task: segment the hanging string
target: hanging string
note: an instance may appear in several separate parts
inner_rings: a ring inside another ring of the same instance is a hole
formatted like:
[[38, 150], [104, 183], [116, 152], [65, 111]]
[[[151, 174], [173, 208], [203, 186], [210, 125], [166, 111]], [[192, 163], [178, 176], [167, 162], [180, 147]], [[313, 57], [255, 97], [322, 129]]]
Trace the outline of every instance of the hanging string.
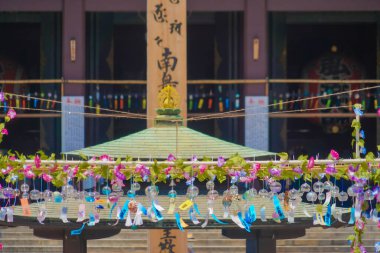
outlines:
[[[105, 111], [110, 112], [124, 114], [139, 117], [143, 116], [142, 115], [135, 113], [133, 113], [122, 111], [110, 109], [99, 107], [90, 106], [86, 105], [82, 105], [72, 104], [70, 102], [70, 106], [83, 107], [83, 108], [92, 109], [97, 109], [101, 111]], [[42, 101], [58, 103], [59, 104], [66, 104], [63, 102], [58, 100], [48, 99], [31, 96], [23, 95], [14, 93], [4, 92], [5, 95], [15, 96], [18, 97], [25, 98]]]
[[[146, 117], [142, 115], [138, 117], [132, 116], [123, 115], [107, 114], [85, 113], [87, 112], [81, 113], [83, 112], [70, 112], [58, 110], [45, 109], [35, 108], [24, 108], [20, 107], [12, 106], [13, 109], [22, 110], [28, 110], [44, 112], [55, 113], [60, 113], [71, 114], [88, 116], [101, 117], [110, 117], [117, 118], [136, 119], [140, 119], [144, 120], [148, 119]], [[0, 105], [0, 108], [7, 108], [10, 106], [6, 106]]]
[[[256, 109], [270, 107], [276, 106], [281, 104], [285, 105], [290, 103], [301, 102], [309, 100], [324, 98], [346, 94], [363, 91], [380, 88], [380, 84], [375, 86], [367, 87], [346, 91], [344, 91], [328, 94], [319, 95], [310, 97], [297, 99], [293, 100], [284, 101], [280, 103], [274, 103], [266, 105], [260, 105], [255, 108]], [[191, 121], [206, 118], [216, 116], [228, 114], [232, 114], [240, 112], [244, 112], [246, 109], [244, 108], [242, 109], [232, 111], [217, 113], [208, 114], [206, 115], [189, 118], [186, 120]]]
[[248, 116], [267, 115], [272, 115], [301, 112], [315, 111], [322, 110], [320, 111], [327, 110], [345, 108], [349, 108], [348, 104], [347, 106], [343, 105], [344, 106], [338, 106], [326, 108], [325, 107], [306, 109], [302, 109], [292, 110], [273, 112], [267, 112], [253, 113], [247, 114], [243, 113], [231, 115], [217, 116], [216, 114], [214, 117], [202, 118], [196, 118], [198, 119], [190, 118], [186, 120], [191, 121], [211, 120], [219, 119], [234, 118], [243, 118]]

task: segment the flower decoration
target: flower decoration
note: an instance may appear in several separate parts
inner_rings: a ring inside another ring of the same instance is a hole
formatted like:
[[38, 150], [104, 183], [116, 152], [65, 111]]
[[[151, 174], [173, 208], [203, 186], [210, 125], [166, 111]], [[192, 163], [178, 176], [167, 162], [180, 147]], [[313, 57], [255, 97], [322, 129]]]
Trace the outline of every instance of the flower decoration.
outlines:
[[307, 167], [308, 169], [312, 169], [314, 167], [315, 161], [314, 157], [313, 156], [311, 157], [310, 158], [308, 162]]
[[293, 172], [300, 174], [304, 173], [303, 172], [301, 168], [302, 167], [296, 166], [298, 167], [293, 168]]
[[220, 167], [224, 166], [225, 162], [225, 160], [223, 156], [219, 156], [218, 159], [218, 161], [217, 166]]
[[120, 164], [114, 167], [114, 174], [116, 177], [118, 179], [122, 181], [126, 179], [125, 175], [121, 172], [122, 169], [126, 169], [124, 168], [126, 167]]
[[330, 155], [333, 160], [339, 160], [340, 156], [339, 158], [339, 153], [336, 151], [332, 149], [330, 152]]
[[43, 173], [39, 176], [41, 177], [42, 175], [43, 180], [48, 183], [50, 183], [53, 179], [53, 177], [52, 176], [45, 173]]
[[329, 166], [328, 164], [325, 170], [325, 173], [331, 175], [333, 175], [337, 173], [337, 171], [334, 165], [329, 164]]
[[176, 160], [176, 158], [173, 154], [169, 154], [168, 159], [167, 157], [167, 161], [172, 162]]
[[99, 160], [104, 162], [109, 161], [113, 160], [112, 159], [109, 155], [105, 154], [104, 154], [100, 156], [99, 159]]
[[9, 118], [10, 119], [12, 119], [16, 118], [16, 114], [17, 115], [15, 110], [11, 108], [11, 109], [8, 110], [7, 115]]
[[3, 135], [8, 135], [8, 130], [5, 128], [3, 128], [0, 133]]
[[281, 170], [278, 168], [273, 168], [269, 169], [269, 173], [272, 175], [270, 176], [279, 177], [281, 176]]
[[199, 173], [202, 174], [206, 171], [207, 167], [207, 166], [203, 164], [199, 166]]
[[39, 156], [37, 154], [34, 159], [34, 161], [36, 168], [40, 168], [41, 166], [41, 160]]
[[0, 92], [0, 102], [4, 102], [5, 100], [5, 96], [4, 92]]

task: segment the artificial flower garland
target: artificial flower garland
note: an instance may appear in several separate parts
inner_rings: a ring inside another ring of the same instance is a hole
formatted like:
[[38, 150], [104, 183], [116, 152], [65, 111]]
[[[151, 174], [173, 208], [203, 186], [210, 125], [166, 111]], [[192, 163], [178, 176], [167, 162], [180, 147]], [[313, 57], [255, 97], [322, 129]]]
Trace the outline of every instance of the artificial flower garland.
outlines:
[[[333, 213], [329, 198], [336, 198], [341, 202], [347, 201], [349, 196], [354, 199], [349, 224], [354, 225], [354, 234], [348, 238], [353, 253], [366, 253], [362, 240], [367, 217], [377, 221], [380, 228], [380, 221], [377, 214], [380, 210], [380, 161], [371, 152], [367, 154], [364, 144], [365, 134], [360, 129], [360, 121], [354, 120], [352, 124], [354, 138], [360, 132], [359, 139], [355, 138], [351, 145], [359, 144], [361, 154], [366, 155], [364, 159], [343, 160], [335, 150], [331, 150], [327, 160], [320, 160], [313, 157], [301, 156], [296, 160], [290, 160], [287, 153], [278, 153], [279, 159], [274, 161], [253, 161], [247, 160], [237, 154], [229, 158], [220, 157], [215, 161], [206, 157], [199, 159], [195, 156], [189, 161], [177, 158], [170, 153], [166, 161], [141, 161], [130, 158], [112, 158], [107, 155], [88, 159], [82, 155], [82, 161], [71, 161], [57, 160], [55, 155], [48, 156], [41, 151], [32, 157], [10, 151], [5, 155], [0, 156], [1, 177], [10, 185], [26, 179], [40, 179], [57, 187], [62, 187], [62, 192], [72, 188], [71, 182], [80, 182], [89, 177], [110, 181], [112, 187], [105, 186], [102, 190], [112, 204], [111, 213], [117, 204], [119, 197], [114, 192], [122, 192], [125, 180], [132, 180], [133, 184], [126, 195], [130, 198], [118, 215], [118, 219], [126, 219], [126, 226], [142, 225], [141, 215], [145, 214], [152, 220], [157, 221], [163, 219], [161, 213], [163, 209], [157, 202], [158, 189], [156, 184], [170, 182], [172, 189], [169, 193], [170, 205], [168, 213], [175, 213], [178, 228], [182, 229], [186, 226], [177, 209], [184, 210], [190, 209], [189, 213], [191, 221], [195, 224], [200, 223], [195, 216], [200, 213], [193, 199], [200, 193], [193, 181], [207, 182], [209, 209], [202, 227], [206, 226], [210, 215], [217, 223], [224, 224], [212, 212], [214, 202], [219, 194], [214, 187], [214, 180], [221, 182], [229, 180], [232, 185], [223, 194], [224, 217], [229, 217], [239, 226], [249, 231], [251, 224], [256, 220], [256, 212], [252, 205], [243, 210], [245, 218], [241, 212], [230, 213], [231, 203], [235, 200], [239, 200], [237, 183], [242, 183], [251, 187], [241, 196], [247, 201], [256, 195], [272, 198], [276, 210], [272, 217], [274, 221], [279, 222], [286, 217], [280, 205], [280, 199], [287, 206], [295, 206], [300, 199], [300, 194], [306, 194], [306, 199], [312, 202], [325, 201], [328, 210], [323, 218], [322, 205], [316, 205], [317, 224], [331, 226], [331, 215], [341, 221], [341, 217]], [[29, 191], [28, 185], [24, 183], [19, 191], [8, 186], [0, 190], [3, 197], [35, 200], [41, 198], [52, 199], [53, 193], [48, 190], [42, 194], [37, 190]], [[187, 195], [189, 199], [176, 208], [173, 201], [176, 195], [172, 182], [185, 179], [188, 186]], [[134, 200], [135, 192], [140, 189], [138, 182], [148, 182], [152, 184], [145, 191], [152, 204], [147, 209]], [[306, 182], [298, 188], [283, 192], [280, 181], [289, 181], [302, 180]], [[5, 118], [5, 123], [0, 124], [1, 138], [9, 133], [4, 124], [16, 116], [15, 110], [10, 109]], [[352, 181], [352, 186], [345, 192], [333, 183], [333, 179]], [[253, 186], [254, 180], [262, 180], [266, 186], [258, 191]], [[85, 196], [86, 201], [92, 201], [101, 195], [95, 192]], [[369, 208], [368, 202], [377, 202], [369, 216], [364, 212]], [[90, 217], [90, 224], [94, 225], [99, 218], [94, 215]], [[41, 223], [44, 219], [43, 209], [37, 218]], [[362, 113], [359, 107], [355, 106], [354, 110], [357, 115]], [[375, 243], [376, 251], [380, 251], [380, 243]], [[288, 222], [292, 222], [293, 218], [289, 211]], [[78, 217], [78, 221], [83, 221], [85, 217]], [[73, 235], [82, 231], [74, 230]], [[97, 209], [102, 209], [102, 205], [97, 205]], [[266, 215], [261, 215], [263, 222]], [[323, 184], [322, 179], [327, 179]], [[327, 194], [322, 192], [328, 190]]]

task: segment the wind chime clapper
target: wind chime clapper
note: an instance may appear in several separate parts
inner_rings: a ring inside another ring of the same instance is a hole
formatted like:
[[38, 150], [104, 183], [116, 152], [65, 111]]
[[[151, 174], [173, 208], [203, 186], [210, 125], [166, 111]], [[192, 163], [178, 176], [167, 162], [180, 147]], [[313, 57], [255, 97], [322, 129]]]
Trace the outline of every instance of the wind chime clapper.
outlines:
[[58, 101], [58, 92], [55, 90], [50, 90], [45, 93], [44, 91], [31, 93], [16, 94], [5, 92], [1, 92], [1, 97], [5, 98], [1, 100], [0, 105], [3, 109], [5, 114], [9, 108], [14, 108], [19, 109], [19, 113], [28, 113], [37, 110], [55, 110], [59, 109], [58, 105], [60, 101]]

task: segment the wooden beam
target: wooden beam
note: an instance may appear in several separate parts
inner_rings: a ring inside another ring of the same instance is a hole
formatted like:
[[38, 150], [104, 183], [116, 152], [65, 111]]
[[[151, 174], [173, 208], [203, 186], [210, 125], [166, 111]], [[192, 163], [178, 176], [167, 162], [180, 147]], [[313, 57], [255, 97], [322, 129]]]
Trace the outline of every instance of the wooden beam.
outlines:
[[188, 11], [211, 11], [209, 12], [218, 11], [244, 11], [245, 5], [245, 0], [232, 0], [234, 1], [228, 0], [188, 0]]
[[380, 11], [380, 1], [376, 0], [321, 0], [286, 0], [288, 1], [280, 0], [267, 0], [267, 7], [268, 11], [315, 11], [313, 12], [322, 11], [351, 11], [355, 12], [364, 11]]
[[[146, 1], [140, 0], [106, 0], [108, 1], [100, 0], [85, 0], [85, 8], [87, 12], [146, 12]], [[243, 11], [244, 9], [245, 0], [190, 0], [187, 4], [188, 11], [211, 11], [209, 12], [218, 11]]]
[[106, 0], [108, 1], [100, 0], [85, 0], [85, 10], [88, 12], [145, 12], [146, 10], [146, 1], [142, 0]]
[[9, 0], [0, 0], [0, 11], [3, 12], [32, 12], [36, 11], [41, 12], [58, 12], [62, 11], [63, 7], [63, 3], [61, 2], [64, 0]]

